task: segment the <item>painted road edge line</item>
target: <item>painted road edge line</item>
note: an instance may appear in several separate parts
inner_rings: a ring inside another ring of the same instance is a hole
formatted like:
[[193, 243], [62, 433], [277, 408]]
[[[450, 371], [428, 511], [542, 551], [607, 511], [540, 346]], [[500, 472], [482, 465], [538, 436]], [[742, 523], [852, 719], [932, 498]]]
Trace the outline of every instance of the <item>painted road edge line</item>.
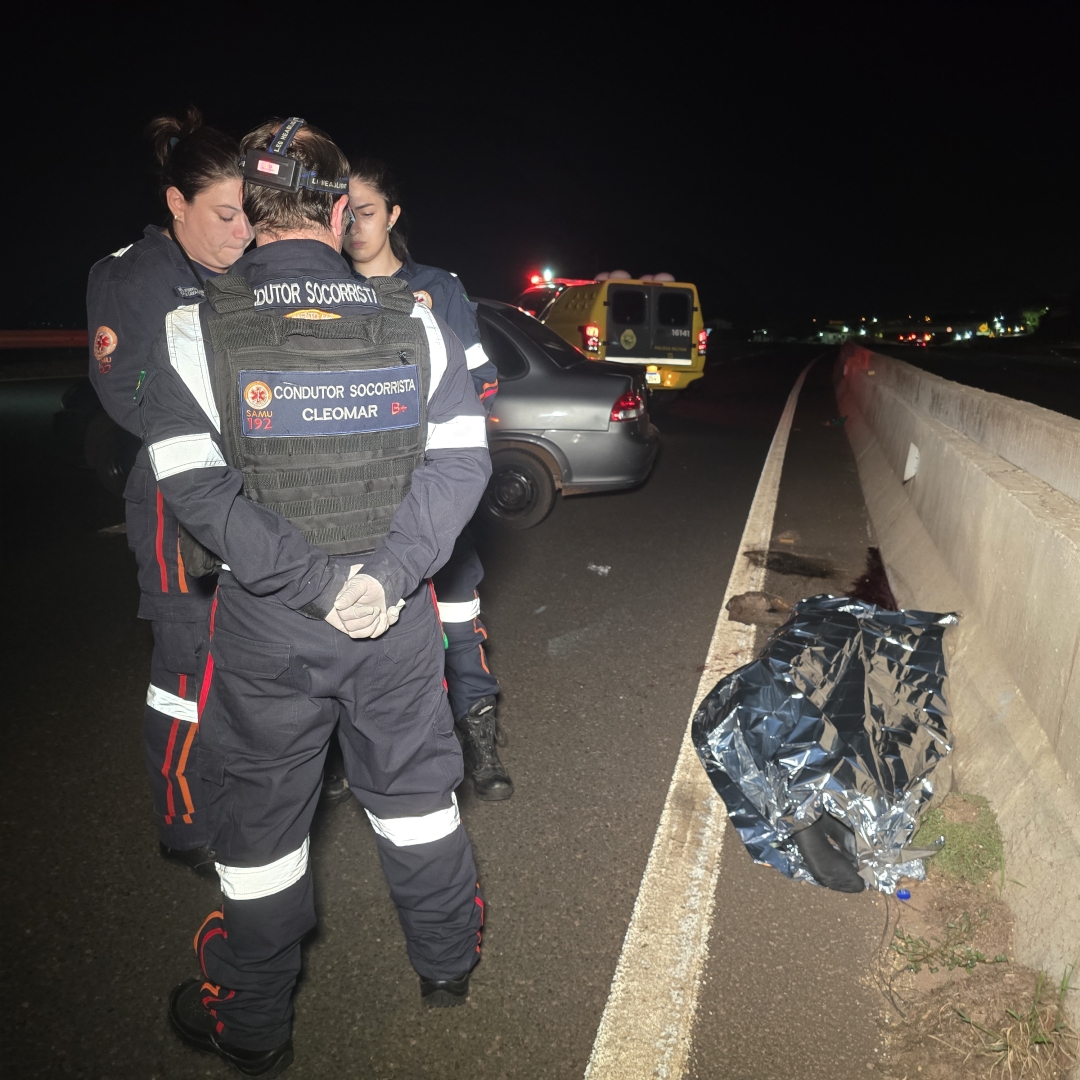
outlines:
[[[585, 1075], [585, 1080], [676, 1080], [683, 1075], [689, 1055], [700, 980], [708, 949], [726, 813], [692, 745], [688, 723]], [[695, 697], [690, 721], [702, 700], [721, 677], [752, 659], [755, 628], [728, 619], [727, 604], [734, 595], [762, 589], [767, 569], [753, 564], [743, 553], [769, 547], [784, 457], [798, 397], [813, 360], [800, 374], [789, 395], [765, 461], [735, 559]]]

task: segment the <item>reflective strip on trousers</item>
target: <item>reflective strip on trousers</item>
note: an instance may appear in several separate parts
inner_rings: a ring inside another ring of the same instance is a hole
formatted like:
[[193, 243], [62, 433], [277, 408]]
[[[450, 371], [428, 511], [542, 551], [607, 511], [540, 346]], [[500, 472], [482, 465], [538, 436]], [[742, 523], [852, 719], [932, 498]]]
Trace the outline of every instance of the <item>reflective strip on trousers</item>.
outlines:
[[146, 697], [146, 704], [155, 710], [169, 717], [192, 723], [198, 723], [198, 712], [197, 701], [184, 699], [150, 683]]
[[452, 806], [420, 816], [393, 818], [378, 818], [369, 811], [365, 810], [375, 832], [399, 847], [411, 846], [428, 843], [444, 838], [454, 832], [460, 826], [460, 817], [455, 793], [451, 793]]
[[253, 900], [283, 891], [301, 879], [308, 868], [309, 838], [305, 838], [300, 848], [265, 866], [244, 868], [215, 863], [224, 896], [233, 900]]
[[478, 617], [480, 613], [480, 601], [477, 597], [470, 601], [466, 602], [450, 603], [438, 602], [438, 607], [440, 618], [443, 623], [467, 623]]
[[150, 444], [147, 448], [155, 476], [159, 482], [165, 478], [195, 469], [222, 466], [226, 464], [220, 449], [209, 433], [201, 433], [175, 437]]

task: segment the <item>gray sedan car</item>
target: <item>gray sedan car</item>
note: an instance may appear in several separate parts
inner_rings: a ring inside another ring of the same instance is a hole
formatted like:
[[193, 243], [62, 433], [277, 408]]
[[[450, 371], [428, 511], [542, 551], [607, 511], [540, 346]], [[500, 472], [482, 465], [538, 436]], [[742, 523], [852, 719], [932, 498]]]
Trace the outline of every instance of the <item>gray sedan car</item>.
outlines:
[[511, 305], [480, 299], [478, 317], [483, 346], [499, 372], [499, 391], [487, 426], [493, 473], [479, 510], [489, 519], [508, 527], [524, 529], [538, 524], [552, 509], [558, 491], [570, 495], [630, 488], [647, 479], [659, 447], [659, 432], [649, 421], [643, 373], [618, 364], [592, 361], [530, 315]]

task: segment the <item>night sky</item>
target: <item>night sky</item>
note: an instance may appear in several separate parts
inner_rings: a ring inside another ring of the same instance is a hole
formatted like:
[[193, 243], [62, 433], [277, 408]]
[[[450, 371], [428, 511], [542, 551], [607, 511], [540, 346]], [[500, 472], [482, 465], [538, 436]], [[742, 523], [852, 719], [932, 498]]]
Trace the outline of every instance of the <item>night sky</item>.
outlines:
[[[876, 25], [798, 21], [774, 6], [756, 24], [729, 25], [719, 9], [685, 36], [636, 39], [638, 62], [600, 78], [571, 63], [576, 45], [564, 37], [557, 64], [475, 50], [451, 66], [452, 49], [431, 67], [398, 38], [371, 68], [385, 84], [377, 93], [364, 91], [362, 52], [345, 64], [324, 63], [317, 78], [259, 79], [256, 71], [297, 70], [302, 52], [269, 64], [257, 59], [177, 64], [172, 43], [140, 49], [132, 68], [76, 47], [68, 64], [46, 63], [45, 100], [20, 84], [5, 101], [33, 119], [19, 139], [17, 155], [42, 182], [20, 187], [7, 173], [9, 250], [0, 327], [85, 326], [84, 283], [92, 261], [137, 239], [147, 221], [162, 222], [143, 125], [152, 117], [197, 103], [211, 122], [238, 136], [270, 115], [300, 114], [329, 132], [346, 152], [387, 158], [400, 177], [414, 258], [458, 272], [473, 295], [510, 299], [524, 287], [527, 272], [548, 265], [560, 275], [590, 277], [600, 270], [665, 271], [698, 284], [706, 318], [755, 320], [961, 310], [1045, 302], [1080, 286], [1080, 196], [1076, 179], [1077, 86], [1064, 18], [1038, 13], [997, 26], [984, 7], [977, 28], [931, 22], [927, 13]], [[652, 71], [639, 54], [678, 40], [692, 62], [671, 75]], [[476, 82], [445, 84], [448, 71], [465, 68]], [[628, 55], [625, 36], [611, 55]]]

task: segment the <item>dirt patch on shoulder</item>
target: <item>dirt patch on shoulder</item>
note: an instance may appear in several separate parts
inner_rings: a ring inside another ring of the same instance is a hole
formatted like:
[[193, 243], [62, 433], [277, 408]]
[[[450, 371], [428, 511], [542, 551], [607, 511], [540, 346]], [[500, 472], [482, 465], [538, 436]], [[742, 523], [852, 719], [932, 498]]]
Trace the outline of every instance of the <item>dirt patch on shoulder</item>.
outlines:
[[[1016, 964], [1013, 951], [1013, 918], [999, 896], [1004, 873], [995, 821], [985, 799], [953, 794], [935, 811], [924, 815], [923, 840], [939, 828], [947, 838], [945, 851], [929, 860], [927, 881], [909, 884], [910, 900], [888, 900], [889, 922], [876, 976], [887, 1003], [885, 1019], [885, 1075], [893, 1080], [971, 1080], [998, 1076], [1012, 1080], [1065, 1080], [1077, 1059], [1077, 1036], [1069, 1021], [1069, 971], [1054, 979]], [[942, 859], [951, 846], [951, 859]]]

